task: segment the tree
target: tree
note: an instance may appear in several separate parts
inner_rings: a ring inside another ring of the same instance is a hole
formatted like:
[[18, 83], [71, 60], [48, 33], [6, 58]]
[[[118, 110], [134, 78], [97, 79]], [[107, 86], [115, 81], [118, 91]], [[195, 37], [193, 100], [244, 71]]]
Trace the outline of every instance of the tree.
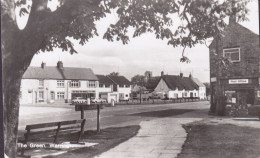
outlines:
[[[40, 51], [51, 51], [55, 48], [60, 48], [71, 53], [76, 53], [72, 42], [68, 39], [73, 38], [77, 40], [83, 45], [92, 37], [98, 35], [95, 25], [95, 21], [99, 20], [109, 14], [111, 10], [115, 10], [118, 16], [118, 21], [108, 27], [106, 32], [103, 37], [109, 41], [120, 40], [125, 44], [129, 42], [128, 28], [134, 28], [133, 38], [148, 32], [154, 33], [158, 39], [164, 39], [168, 41], [168, 44], [174, 47], [181, 46], [185, 49], [187, 47], [193, 47], [195, 44], [202, 43], [208, 38], [213, 37], [221, 32], [226, 25], [224, 19], [232, 14], [242, 20], [246, 19], [247, 10], [246, 5], [247, 1], [227, 0], [223, 2], [211, 0], [59, 0], [60, 4], [56, 10], [52, 11], [48, 8], [49, 0], [17, 0], [1, 0], [1, 20], [2, 28], [1, 32], [2, 38], [1, 42], [2, 56], [3, 93], [4, 125], [4, 139], [5, 153], [10, 157], [16, 157], [16, 151], [19, 105], [19, 90], [22, 76], [28, 67], [32, 59], [33, 55]], [[29, 18], [26, 27], [22, 30], [18, 28], [16, 21], [15, 10], [17, 7], [20, 11], [20, 15], [29, 14]], [[175, 14], [179, 15], [181, 22], [176, 30], [172, 27], [175, 22], [171, 17]], [[182, 62], [188, 61], [188, 58], [183, 55]], [[235, 5], [231, 4], [236, 1]]]
[[146, 82], [145, 80], [145, 76], [141, 75], [135, 75], [135, 76], [131, 78], [131, 83], [134, 84], [141, 86], [145, 86]]

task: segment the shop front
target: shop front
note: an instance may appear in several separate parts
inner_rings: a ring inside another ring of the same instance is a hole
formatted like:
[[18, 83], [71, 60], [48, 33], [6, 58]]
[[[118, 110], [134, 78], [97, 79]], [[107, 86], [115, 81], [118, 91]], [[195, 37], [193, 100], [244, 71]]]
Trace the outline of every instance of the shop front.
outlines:
[[[226, 109], [230, 110], [228, 115], [236, 115], [243, 116], [247, 115], [248, 111], [247, 109], [249, 106], [256, 105], [260, 103], [260, 96], [258, 95], [260, 92], [258, 78], [246, 78], [242, 79], [227, 79], [221, 80], [221, 83], [224, 93], [226, 105]], [[233, 114], [236, 112], [238, 114]]]

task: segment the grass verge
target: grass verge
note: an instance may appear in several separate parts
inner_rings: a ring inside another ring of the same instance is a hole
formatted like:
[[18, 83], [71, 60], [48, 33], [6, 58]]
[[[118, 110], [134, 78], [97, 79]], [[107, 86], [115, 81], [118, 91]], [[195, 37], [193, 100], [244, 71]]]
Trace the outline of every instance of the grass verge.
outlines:
[[[91, 158], [104, 152], [127, 140], [132, 137], [136, 135], [141, 126], [138, 125], [131, 125], [133, 126], [119, 127], [109, 128], [103, 129], [98, 133], [95, 131], [85, 131], [84, 135], [82, 135], [81, 140], [81, 142], [97, 143], [99, 144], [91, 147], [80, 148], [75, 150], [71, 150], [61, 155], [55, 156], [48, 156], [48, 158], [54, 158], [52, 157], [59, 158]], [[70, 133], [72, 134], [60, 135], [59, 138], [59, 142], [70, 141], [75, 141], [77, 138], [77, 133]], [[53, 139], [48, 140], [48, 138], [40, 138], [42, 139], [46, 142], [51, 142]], [[32, 142], [37, 142], [42, 141], [39, 139], [34, 139], [36, 140], [32, 140]]]
[[260, 149], [259, 151], [260, 143], [260, 136], [259, 134], [260, 130], [255, 128], [237, 126], [228, 124], [211, 125], [207, 124], [197, 123], [192, 123], [194, 124], [184, 125], [184, 127], [188, 133], [188, 136], [183, 147], [182, 152], [178, 156], [178, 158], [238, 158], [258, 158], [260, 155]]

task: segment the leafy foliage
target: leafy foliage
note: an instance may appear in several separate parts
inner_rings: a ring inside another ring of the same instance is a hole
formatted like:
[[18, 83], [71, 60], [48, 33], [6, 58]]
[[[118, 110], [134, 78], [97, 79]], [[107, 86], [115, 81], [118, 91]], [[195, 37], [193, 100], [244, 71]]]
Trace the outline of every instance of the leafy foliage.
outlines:
[[[127, 44], [130, 40], [129, 35], [129, 28], [133, 28], [134, 32], [132, 36], [136, 37], [148, 32], [154, 33], [157, 39], [164, 39], [168, 41], [168, 45], [175, 47], [179, 46], [184, 47], [193, 47], [199, 43], [203, 43], [207, 39], [215, 36], [221, 33], [227, 24], [225, 23], [224, 19], [228, 17], [233, 16], [240, 20], [246, 20], [246, 15], [248, 12], [246, 5], [249, 0], [227, 0], [223, 2], [219, 2], [218, 0], [96, 0], [77, 0], [72, 3], [65, 0], [60, 0], [60, 7], [52, 13], [54, 14], [62, 9], [67, 3], [71, 3], [71, 6], [66, 9], [70, 9], [77, 4], [77, 8], [73, 10], [73, 19], [65, 20], [61, 25], [59, 24], [54, 31], [47, 32], [41, 48], [42, 51], [51, 51], [56, 47], [60, 48], [64, 51], [69, 51], [71, 54], [76, 52], [69, 38], [77, 39], [81, 45], [85, 44], [89, 39], [98, 35], [95, 24], [94, 22], [103, 18], [113, 10], [115, 10], [118, 17], [118, 21], [108, 27], [106, 33], [102, 36], [109, 41], [122, 41], [123, 44]], [[15, 5], [22, 8], [20, 10], [20, 15], [28, 13], [30, 14], [27, 0], [18, 0]], [[181, 58], [180, 62], [189, 62], [189, 59], [183, 55], [183, 58]], [[180, 22], [172, 18], [174, 15], [178, 15]], [[178, 25], [177, 30], [172, 26]], [[47, 12], [51, 12], [50, 10], [46, 10]]]
[[136, 84], [140, 86], [144, 86], [146, 84], [145, 80], [145, 76], [141, 75], [135, 75], [135, 76], [131, 78], [131, 82], [132, 84]]

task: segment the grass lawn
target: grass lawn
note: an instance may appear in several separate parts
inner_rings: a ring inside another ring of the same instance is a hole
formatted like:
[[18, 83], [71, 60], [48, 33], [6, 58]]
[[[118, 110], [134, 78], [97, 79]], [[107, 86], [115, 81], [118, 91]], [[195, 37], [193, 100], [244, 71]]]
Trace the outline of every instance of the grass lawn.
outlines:
[[[61, 155], [55, 156], [49, 156], [49, 158], [54, 158], [52, 157], [59, 158], [90, 158], [100, 154], [110, 149], [123, 142], [136, 135], [141, 126], [138, 125], [132, 125], [134, 126], [119, 127], [102, 129], [98, 134], [96, 131], [85, 131], [84, 135], [81, 137], [81, 141], [84, 142], [94, 143], [98, 143], [100, 144], [91, 147], [87, 147], [69, 151], [70, 152]], [[59, 137], [59, 142], [68, 141], [75, 141], [77, 137], [77, 134], [73, 134], [61, 135]], [[47, 138], [41, 138], [46, 142], [52, 142], [53, 138], [52, 137], [49, 141]], [[32, 140], [32, 142], [39, 142], [39, 139], [34, 139], [36, 140]]]
[[223, 124], [213, 125], [209, 124], [193, 123], [194, 124], [185, 125], [184, 127], [188, 133], [188, 137], [184, 144], [182, 152], [178, 156], [178, 158], [260, 158], [260, 130], [255, 128], [237, 126], [228, 124]]

